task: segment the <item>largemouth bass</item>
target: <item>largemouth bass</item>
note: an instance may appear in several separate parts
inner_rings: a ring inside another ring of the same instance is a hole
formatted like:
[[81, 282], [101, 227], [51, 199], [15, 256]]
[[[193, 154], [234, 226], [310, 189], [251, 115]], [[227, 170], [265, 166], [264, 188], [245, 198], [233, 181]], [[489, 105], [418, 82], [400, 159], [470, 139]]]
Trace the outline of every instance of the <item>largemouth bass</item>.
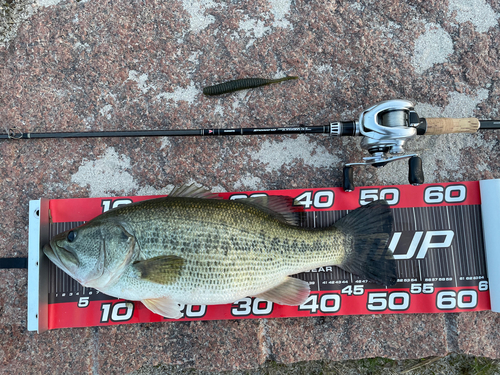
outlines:
[[293, 198], [274, 196], [233, 200], [216, 199], [205, 190], [191, 185], [176, 189], [168, 197], [153, 199], [119, 207], [104, 213], [81, 226], [57, 235], [42, 249], [51, 261], [84, 286], [93, 288], [114, 297], [143, 302], [149, 310], [168, 318], [179, 318], [181, 313], [179, 304], [204, 305], [232, 303], [247, 296], [255, 296], [278, 304], [299, 305], [306, 301], [310, 292], [308, 282], [289, 276], [321, 266], [337, 265], [347, 271], [384, 285], [393, 285], [396, 281], [396, 268], [392, 253], [388, 248], [388, 241], [392, 228], [392, 212], [385, 201], [376, 201], [355, 210], [326, 229], [306, 229], [298, 226], [298, 214], [294, 212]]

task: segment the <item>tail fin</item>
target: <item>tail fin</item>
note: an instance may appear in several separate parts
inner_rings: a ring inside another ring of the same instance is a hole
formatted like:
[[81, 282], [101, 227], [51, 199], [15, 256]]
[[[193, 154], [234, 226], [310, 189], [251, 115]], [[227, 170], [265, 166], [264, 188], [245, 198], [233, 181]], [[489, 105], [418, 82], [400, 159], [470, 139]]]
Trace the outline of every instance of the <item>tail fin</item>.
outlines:
[[372, 202], [365, 206], [360, 207], [335, 223], [335, 227], [352, 238], [352, 248], [347, 250], [343, 262], [338, 266], [343, 269], [359, 276], [381, 284], [389, 286], [395, 284], [397, 280], [396, 262], [393, 257], [392, 251], [388, 249], [388, 243], [390, 234], [392, 230], [393, 220], [392, 212], [385, 200]]

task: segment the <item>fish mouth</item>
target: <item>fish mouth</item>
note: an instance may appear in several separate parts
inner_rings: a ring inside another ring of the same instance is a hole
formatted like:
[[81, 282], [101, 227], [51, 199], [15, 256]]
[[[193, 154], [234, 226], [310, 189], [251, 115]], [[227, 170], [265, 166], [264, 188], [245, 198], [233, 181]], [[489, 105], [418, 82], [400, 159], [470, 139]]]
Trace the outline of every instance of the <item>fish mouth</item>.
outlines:
[[44, 245], [43, 250], [44, 254], [55, 264], [59, 267], [64, 270], [66, 270], [66, 268], [56, 253], [53, 249], [50, 243]]
[[43, 246], [43, 251], [46, 256], [59, 268], [72, 278], [82, 285], [87, 286], [86, 282], [80, 278], [76, 276], [79, 264], [77, 258], [69, 251], [62, 247], [58, 246], [54, 242], [56, 241], [51, 241]]
[[[62, 249], [66, 254], [59, 254], [59, 248], [51, 243], [47, 243], [49, 244], [44, 245], [43, 250], [44, 254], [57, 266], [67, 273], [71, 275], [70, 268], [67, 263], [73, 263], [73, 259], [70, 258], [75, 258], [71, 253], [64, 249]], [[62, 257], [61, 255], [66, 255]], [[72, 265], [75, 266], [75, 264]]]

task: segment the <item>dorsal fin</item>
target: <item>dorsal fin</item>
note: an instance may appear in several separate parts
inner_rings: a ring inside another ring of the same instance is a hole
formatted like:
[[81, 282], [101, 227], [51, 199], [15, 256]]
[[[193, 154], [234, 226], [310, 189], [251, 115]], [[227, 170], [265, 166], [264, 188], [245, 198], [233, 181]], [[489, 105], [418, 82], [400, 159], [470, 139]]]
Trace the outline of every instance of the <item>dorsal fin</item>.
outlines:
[[238, 201], [255, 207], [271, 215], [281, 222], [294, 226], [298, 226], [300, 222], [300, 216], [297, 214], [304, 211], [304, 206], [300, 205], [294, 205], [294, 199], [287, 196], [275, 195], [273, 196], [264, 196], [252, 197], [239, 200]]
[[212, 193], [206, 188], [197, 186], [193, 183], [190, 184], [185, 184], [178, 187], [175, 187], [172, 191], [168, 196], [171, 197], [179, 197], [200, 198], [211, 199], [218, 198], [218, 194]]
[[[300, 216], [296, 213], [305, 211], [303, 205], [294, 205], [294, 199], [287, 196], [275, 195], [269, 196], [262, 196], [239, 199], [237, 201], [254, 207], [274, 217], [281, 222], [294, 226], [298, 226], [300, 222]], [[197, 186], [193, 183], [175, 187], [168, 196], [171, 197], [197, 198], [210, 199], [221, 199], [218, 194], [212, 193], [206, 188]]]

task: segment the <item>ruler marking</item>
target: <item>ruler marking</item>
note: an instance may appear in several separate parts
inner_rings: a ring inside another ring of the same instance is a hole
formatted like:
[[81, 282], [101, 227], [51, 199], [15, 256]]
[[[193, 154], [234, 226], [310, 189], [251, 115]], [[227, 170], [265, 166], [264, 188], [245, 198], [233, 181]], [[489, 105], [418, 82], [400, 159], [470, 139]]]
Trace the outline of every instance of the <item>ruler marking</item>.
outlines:
[[[453, 263], [453, 270], [454, 282], [454, 286], [457, 287], [458, 285], [458, 281], [456, 272], [455, 257], [455, 253], [453, 245], [453, 241], [450, 246], [452, 254], [451, 258]], [[451, 229], [452, 229], [451, 224], [449, 213], [449, 209], [447, 205], [446, 207], [446, 212], [448, 223], [448, 228]]]
[[477, 226], [478, 222], [477, 217], [477, 210], [475, 205], [474, 207], [472, 207], [473, 215], [472, 234], [473, 238], [474, 248], [476, 252], [476, 265], [477, 273], [478, 277], [479, 275], [483, 276], [482, 269], [480, 261], [481, 261], [481, 251], [479, 245], [480, 245], [478, 240], [477, 231]]
[[[424, 280], [422, 276], [422, 267], [420, 259], [417, 259], [417, 263], [416, 265], [418, 269], [419, 277], [419, 281], [421, 282], [425, 281]], [[412, 208], [413, 217], [414, 221], [414, 227], [415, 233], [417, 230], [417, 224], [416, 213], [416, 209], [414, 208]]]
[[479, 254], [480, 258], [480, 262], [481, 274], [487, 277], [487, 271], [485, 267], [486, 262], [485, 259], [484, 245], [483, 241], [482, 232], [482, 224], [483, 226], [480, 207], [478, 204], [476, 207], [476, 214], [477, 222], [476, 233], [478, 244]]

